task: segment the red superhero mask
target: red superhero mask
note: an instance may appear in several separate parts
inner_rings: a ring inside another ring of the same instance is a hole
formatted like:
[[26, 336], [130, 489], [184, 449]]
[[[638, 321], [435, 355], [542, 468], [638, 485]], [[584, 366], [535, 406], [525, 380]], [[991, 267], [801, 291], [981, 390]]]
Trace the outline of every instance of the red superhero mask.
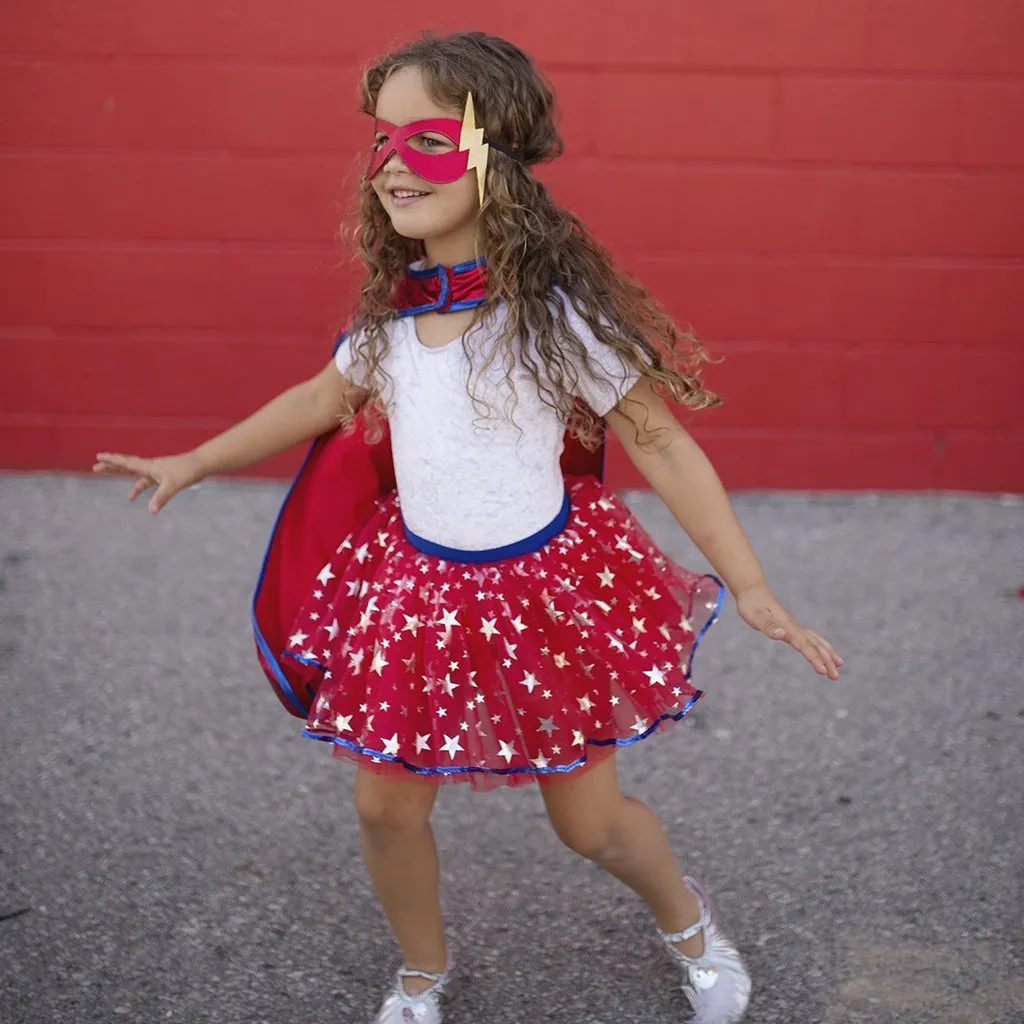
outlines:
[[[387, 136], [386, 140], [372, 152], [367, 171], [367, 178], [371, 179], [382, 170], [391, 157], [397, 152], [404, 164], [416, 175], [435, 184], [447, 184], [457, 181], [473, 166], [477, 171], [479, 199], [482, 204], [489, 147], [493, 147], [519, 160], [518, 154], [484, 138], [483, 129], [476, 127], [472, 93], [467, 96], [464, 118], [461, 122], [453, 118], [435, 118], [419, 120], [398, 126], [378, 118], [375, 122], [376, 131]], [[426, 140], [430, 133], [440, 135], [449, 140], [457, 149], [431, 153]]]
[[411, 172], [432, 183], [451, 183], [462, 177], [467, 172], [470, 153], [457, 148], [434, 153], [429, 151], [428, 132], [443, 136], [458, 148], [462, 125], [458, 120], [445, 118], [425, 119], [398, 126], [378, 118], [375, 122], [375, 131], [388, 137], [371, 155], [367, 176], [373, 179], [396, 151]]

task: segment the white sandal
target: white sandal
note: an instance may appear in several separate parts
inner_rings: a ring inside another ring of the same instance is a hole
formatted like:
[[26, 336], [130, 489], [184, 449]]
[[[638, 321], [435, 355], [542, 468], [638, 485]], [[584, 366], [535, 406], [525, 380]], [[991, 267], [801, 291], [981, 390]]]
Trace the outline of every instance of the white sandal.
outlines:
[[[447, 987], [451, 982], [455, 965], [450, 952], [445, 972], [435, 973], [404, 967], [398, 969], [392, 988], [384, 1000], [374, 1024], [443, 1024], [443, 1005]], [[420, 993], [407, 993], [403, 980], [409, 977], [421, 977], [433, 983]]]
[[[751, 981], [738, 951], [718, 929], [714, 913], [705, 890], [694, 878], [684, 877], [684, 884], [697, 898], [700, 908], [700, 918], [694, 925], [675, 933], [665, 933], [657, 929], [672, 956], [684, 968], [682, 990], [695, 1012], [689, 1024], [735, 1024], [742, 1019], [750, 999]], [[700, 958], [687, 957], [673, 943], [692, 938], [703, 931], [704, 948]]]

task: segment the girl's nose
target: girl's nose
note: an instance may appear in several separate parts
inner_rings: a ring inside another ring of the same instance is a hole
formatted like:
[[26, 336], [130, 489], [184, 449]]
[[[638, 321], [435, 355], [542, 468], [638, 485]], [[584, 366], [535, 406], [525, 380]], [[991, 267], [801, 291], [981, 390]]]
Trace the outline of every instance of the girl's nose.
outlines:
[[378, 172], [409, 173], [409, 169], [401, 157], [397, 149], [385, 160]]

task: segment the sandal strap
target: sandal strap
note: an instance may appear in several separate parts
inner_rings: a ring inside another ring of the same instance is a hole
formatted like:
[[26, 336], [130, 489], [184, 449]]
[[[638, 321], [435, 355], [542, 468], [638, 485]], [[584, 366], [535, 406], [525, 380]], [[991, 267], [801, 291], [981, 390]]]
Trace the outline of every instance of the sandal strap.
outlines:
[[399, 968], [398, 973], [401, 978], [416, 977], [420, 977], [435, 983], [441, 980], [444, 976], [446, 972], [433, 973], [417, 969], [412, 969], [404, 966]]
[[673, 933], [666, 933], [658, 930], [665, 942], [672, 943], [688, 940], [692, 938], [712, 923], [712, 916], [705, 893], [698, 883], [688, 876], [684, 876], [684, 884], [697, 899], [699, 907], [699, 918], [696, 923], [681, 931]]
[[705, 923], [702, 917], [699, 921], [682, 931], [673, 933], [667, 933], [659, 931], [663, 939], [667, 942], [672, 943], [689, 940], [695, 936], [704, 929]]

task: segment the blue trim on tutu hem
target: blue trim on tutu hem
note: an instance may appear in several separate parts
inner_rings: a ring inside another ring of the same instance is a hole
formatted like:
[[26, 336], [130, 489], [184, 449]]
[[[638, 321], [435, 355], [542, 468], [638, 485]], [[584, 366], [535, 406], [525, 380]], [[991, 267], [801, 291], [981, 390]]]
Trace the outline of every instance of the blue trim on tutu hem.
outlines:
[[684, 674], [684, 678], [688, 683], [691, 679], [693, 662], [701, 641], [711, 627], [718, 619], [725, 601], [727, 589], [723, 581], [718, 577], [712, 574], [707, 574], [703, 578], [713, 580], [718, 588], [718, 595], [716, 605], [711, 614], [695, 638], [691, 650], [687, 668]]
[[[476, 773], [480, 774], [503, 775], [523, 774], [542, 775], [560, 774], [573, 771], [585, 764], [588, 759], [585, 755], [566, 765], [544, 768], [530, 767], [488, 768], [476, 766], [426, 767], [413, 765], [401, 757], [374, 750], [338, 736], [321, 735], [304, 728], [302, 735], [307, 738], [335, 744], [376, 760], [400, 764], [408, 770], [418, 775], [450, 775]], [[646, 738], [668, 718], [678, 722], [686, 715], [703, 695], [703, 691], [698, 690], [689, 699], [684, 707], [676, 713], [669, 712], [658, 717], [647, 730], [633, 737], [622, 739], [615, 738], [607, 740], [587, 739], [586, 744], [597, 746], [628, 746]]]
[[[314, 733], [307, 728], [301, 732], [304, 737], [345, 747], [363, 756], [399, 764], [416, 775], [449, 775], [474, 773], [497, 775], [508, 775], [528, 773], [538, 776], [571, 772], [585, 764], [587, 760], [585, 755], [567, 765], [548, 768], [522, 767], [501, 769], [472, 766], [439, 766], [428, 768], [414, 765], [401, 757], [374, 750], [338, 736]], [[660, 716], [642, 733], [626, 739], [587, 740], [587, 745], [626, 747], [648, 737], [668, 718], [679, 722], [704, 695], [704, 691], [697, 690], [678, 713], [668, 712]], [[690, 652], [689, 666], [683, 677], [689, 682], [692, 674], [693, 661], [700, 643], [710, 628], [718, 619], [725, 600], [726, 590], [724, 582], [716, 576], [708, 574], [703, 578], [715, 581], [718, 587], [718, 598], [715, 608], [695, 638]]]

